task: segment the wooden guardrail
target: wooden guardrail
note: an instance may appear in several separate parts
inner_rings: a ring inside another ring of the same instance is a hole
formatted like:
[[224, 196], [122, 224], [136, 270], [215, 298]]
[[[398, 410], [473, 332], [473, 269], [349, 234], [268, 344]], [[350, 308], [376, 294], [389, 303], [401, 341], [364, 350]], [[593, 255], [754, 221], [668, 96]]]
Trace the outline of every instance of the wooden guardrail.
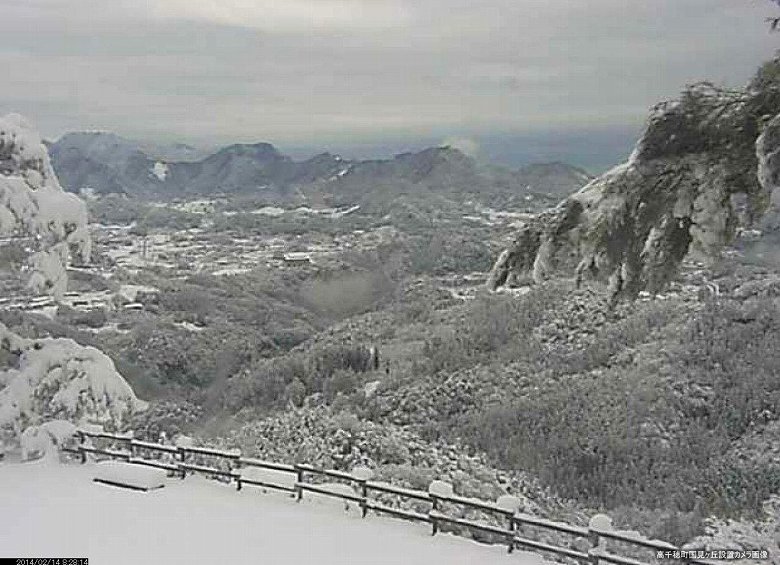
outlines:
[[[80, 441], [77, 447], [64, 447], [63, 451], [80, 456], [82, 463], [86, 462], [89, 454], [122, 460], [132, 464], [144, 465], [166, 470], [184, 479], [188, 473], [198, 473], [235, 482], [239, 492], [246, 485], [278, 490], [289, 493], [300, 501], [306, 491], [358, 504], [364, 518], [371, 511], [407, 520], [431, 524], [432, 535], [436, 535], [444, 524], [474, 532], [489, 534], [506, 544], [510, 553], [516, 548], [545, 552], [560, 558], [574, 559], [585, 565], [597, 565], [601, 562], [617, 565], [647, 565], [641, 561], [606, 551], [604, 541], [618, 542], [662, 554], [689, 565], [716, 565], [711, 562], [692, 556], [670, 543], [644, 538], [618, 531], [571, 525], [517, 512], [490, 502], [454, 495], [414, 490], [360, 477], [344, 471], [321, 469], [305, 464], [286, 464], [243, 457], [239, 451], [225, 451], [204, 447], [167, 445], [137, 440], [132, 435], [80, 430], [76, 434]], [[527, 537], [527, 528], [536, 528], [587, 540], [590, 548], [586, 551], [539, 541]], [[450, 515], [443, 510], [444, 505], [454, 505], [491, 515], [506, 524], [501, 526]], [[370, 497], [370, 493], [378, 493], [427, 504], [428, 512], [418, 512], [386, 505]], [[287, 484], [244, 476], [241, 471], [246, 468], [258, 468], [290, 475], [291, 483]], [[352, 487], [352, 491], [334, 489], [325, 484], [306, 481], [311, 476], [339, 481]], [[99, 448], [88, 444], [89, 439], [107, 440], [120, 445], [120, 449]], [[222, 460], [224, 465], [220, 467], [187, 461], [194, 456]], [[145, 452], [154, 452], [168, 457], [168, 461], [139, 457]]]

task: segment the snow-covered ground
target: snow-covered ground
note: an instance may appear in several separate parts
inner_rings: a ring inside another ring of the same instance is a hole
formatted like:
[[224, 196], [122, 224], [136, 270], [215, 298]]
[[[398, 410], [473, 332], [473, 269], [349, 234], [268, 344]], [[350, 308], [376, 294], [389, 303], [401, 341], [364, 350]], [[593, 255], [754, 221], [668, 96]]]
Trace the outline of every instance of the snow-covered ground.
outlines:
[[299, 504], [280, 494], [266, 494], [247, 486], [243, 492], [204, 478], [166, 479], [166, 487], [148, 492], [128, 491], [91, 482], [100, 469], [96, 464], [16, 463], [0, 464], [0, 556], [59, 556], [88, 557], [96, 565], [204, 563], [291, 565], [374, 565], [403, 563], [407, 565], [540, 565], [546, 562], [538, 555], [519, 551], [509, 555], [502, 546], [488, 546], [446, 534], [431, 537], [429, 527], [374, 515], [362, 520], [355, 508], [346, 513], [342, 502], [311, 498]]

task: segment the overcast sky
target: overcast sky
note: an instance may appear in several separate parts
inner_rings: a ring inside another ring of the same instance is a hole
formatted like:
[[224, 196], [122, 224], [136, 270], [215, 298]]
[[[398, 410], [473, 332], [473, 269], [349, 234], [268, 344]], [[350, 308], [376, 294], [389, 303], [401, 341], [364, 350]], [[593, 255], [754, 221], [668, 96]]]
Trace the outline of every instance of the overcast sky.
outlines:
[[302, 152], [317, 147], [369, 152], [445, 139], [475, 150], [491, 147], [489, 154], [512, 151], [508, 144], [545, 137], [553, 154], [557, 139], [578, 139], [583, 151], [588, 151], [588, 131], [608, 145], [640, 127], [650, 104], [677, 94], [686, 83], [706, 79], [729, 85], [742, 85], [758, 65], [780, 47], [780, 34], [769, 35], [764, 18], [780, 10], [765, 0], [63, 0], [0, 0], [0, 113], [13, 110], [27, 115], [49, 138], [70, 130], [99, 129], [147, 140], [177, 140], [201, 144], [264, 140]]

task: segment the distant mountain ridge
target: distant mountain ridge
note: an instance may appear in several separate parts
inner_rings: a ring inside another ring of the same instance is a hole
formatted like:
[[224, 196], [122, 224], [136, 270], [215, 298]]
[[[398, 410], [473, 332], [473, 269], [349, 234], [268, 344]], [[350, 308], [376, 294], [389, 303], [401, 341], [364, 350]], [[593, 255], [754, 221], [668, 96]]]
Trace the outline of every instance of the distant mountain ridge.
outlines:
[[[380, 191], [384, 194], [429, 191], [459, 194], [520, 196], [535, 193], [563, 196], [589, 182], [592, 178], [584, 170], [562, 163], [534, 164], [514, 170], [482, 163], [451, 147], [434, 147], [417, 152], [400, 154], [391, 159], [358, 161], [346, 160], [330, 153], [323, 153], [302, 161], [296, 161], [280, 152], [270, 143], [238, 144], [230, 145], [202, 158], [195, 158], [197, 150], [183, 144], [153, 149], [108, 132], [77, 132], [67, 134], [48, 146], [54, 168], [63, 186], [74, 193], [88, 187], [99, 194], [119, 193], [150, 198], [169, 198], [204, 195], [261, 193], [272, 199], [284, 200], [302, 194], [314, 194], [332, 199], [361, 198]], [[165, 160], [162, 155], [180, 156], [184, 158]]]

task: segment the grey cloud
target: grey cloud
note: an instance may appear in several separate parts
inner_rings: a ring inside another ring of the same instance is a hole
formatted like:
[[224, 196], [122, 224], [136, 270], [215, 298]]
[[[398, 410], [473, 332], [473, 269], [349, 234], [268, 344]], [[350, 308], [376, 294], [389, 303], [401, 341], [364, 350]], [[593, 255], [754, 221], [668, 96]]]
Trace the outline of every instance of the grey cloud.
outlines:
[[547, 128], [634, 127], [643, 120], [647, 108], [660, 99], [673, 96], [687, 83], [707, 78], [734, 86], [743, 83], [761, 61], [772, 55], [778, 39], [767, 32], [763, 18], [777, 9], [760, 0], [659, 0], [635, 2], [624, 0], [559, 1], [541, 0], [292, 0], [288, 2], [248, 0], [159, 0], [155, 2], [88, 0], [0, 0], [0, 65], [4, 77], [0, 95], [0, 111], [15, 110], [27, 114], [49, 136], [81, 128], [110, 129], [129, 136], [211, 142], [261, 139], [296, 145], [388, 137], [469, 138], [494, 132], [530, 132]]

